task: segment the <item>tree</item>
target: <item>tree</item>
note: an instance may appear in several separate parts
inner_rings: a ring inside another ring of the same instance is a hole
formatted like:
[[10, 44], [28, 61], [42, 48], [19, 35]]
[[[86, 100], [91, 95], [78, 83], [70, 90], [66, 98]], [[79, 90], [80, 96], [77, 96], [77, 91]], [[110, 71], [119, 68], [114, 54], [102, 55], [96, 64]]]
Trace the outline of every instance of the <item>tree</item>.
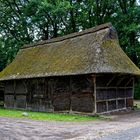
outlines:
[[[140, 43], [138, 40], [140, 33], [140, 7], [136, 0], [126, 0], [128, 1], [120, 0], [40, 0], [0, 0], [0, 34], [2, 39], [1, 41], [6, 52], [6, 60], [2, 58], [3, 63], [7, 63], [11, 62], [17, 52], [22, 45], [31, 43], [40, 40], [44, 40], [59, 36], [65, 35], [73, 32], [77, 32], [103, 23], [110, 22], [116, 27], [118, 34], [121, 46], [123, 49], [133, 61], [136, 65], [140, 66], [140, 46], [139, 48]], [[1, 65], [1, 69], [5, 68]], [[1, 47], [0, 50], [4, 51]]]
[[140, 7], [136, 2], [135, 0], [124, 1], [122, 0], [118, 0], [118, 9], [116, 14], [112, 22], [115, 26], [118, 32], [120, 42], [121, 46], [123, 49], [137, 66], [139, 66], [139, 63], [140, 59], [138, 58], [140, 50], [139, 48], [140, 42], [138, 41], [140, 28], [139, 24], [140, 22]]

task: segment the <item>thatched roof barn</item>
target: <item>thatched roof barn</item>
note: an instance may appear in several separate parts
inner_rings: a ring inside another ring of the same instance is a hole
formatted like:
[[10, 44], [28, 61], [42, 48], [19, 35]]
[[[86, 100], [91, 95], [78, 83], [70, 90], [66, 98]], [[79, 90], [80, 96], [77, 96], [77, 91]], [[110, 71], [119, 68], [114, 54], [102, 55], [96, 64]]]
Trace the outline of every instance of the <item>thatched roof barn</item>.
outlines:
[[82, 112], [97, 113], [110, 111], [127, 108], [133, 106], [133, 84], [134, 76], [140, 75], [140, 70], [127, 56], [120, 47], [116, 32], [110, 23], [108, 23], [80, 32], [49, 40], [36, 43], [31, 45], [27, 45], [20, 49], [14, 61], [5, 68], [0, 74], [0, 81], [5, 82], [5, 107], [14, 108], [23, 108], [40, 111], [71, 111]]

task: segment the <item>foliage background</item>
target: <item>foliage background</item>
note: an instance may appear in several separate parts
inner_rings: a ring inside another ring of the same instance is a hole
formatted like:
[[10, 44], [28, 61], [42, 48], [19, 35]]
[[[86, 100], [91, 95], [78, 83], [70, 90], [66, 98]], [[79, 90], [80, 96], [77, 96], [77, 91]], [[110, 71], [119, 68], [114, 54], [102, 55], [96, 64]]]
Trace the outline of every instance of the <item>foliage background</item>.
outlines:
[[[122, 49], [123, 49], [134, 63], [139, 67], [140, 67], [140, 21], [140, 2], [137, 0], [0, 0], [0, 71], [3, 69], [11, 62], [22, 45], [31, 43], [40, 40], [44, 40], [59, 36], [65, 35], [73, 32], [77, 32], [100, 24], [108, 22], [112, 22], [113, 26], [117, 29], [118, 35]], [[140, 99], [140, 80], [138, 80], [135, 89], [135, 97]]]

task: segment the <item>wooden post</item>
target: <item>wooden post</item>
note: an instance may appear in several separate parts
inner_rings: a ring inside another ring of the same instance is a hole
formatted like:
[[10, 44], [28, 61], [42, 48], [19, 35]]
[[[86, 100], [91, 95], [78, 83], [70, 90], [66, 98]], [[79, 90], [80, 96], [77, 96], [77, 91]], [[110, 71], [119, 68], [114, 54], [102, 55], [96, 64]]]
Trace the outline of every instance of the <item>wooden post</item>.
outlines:
[[14, 83], [13, 87], [14, 85], [14, 94], [13, 92], [14, 100], [14, 108], [16, 108], [16, 91], [15, 93], [16, 87], [16, 82], [18, 81], [14, 80], [13, 83], [14, 81], [13, 85]]
[[94, 106], [93, 113], [97, 113], [97, 109], [96, 96], [96, 76], [94, 75], [92, 75], [93, 79], [93, 83], [94, 91], [93, 90], [94, 94], [93, 92], [94, 100]]
[[[135, 77], [133, 77], [133, 87], [132, 91], [133, 89], [132, 94], [132, 99], [134, 99], [134, 89]], [[134, 101], [133, 104], [134, 106]]]
[[106, 85], [108, 87], [115, 78], [116, 76], [115, 74], [108, 82]]
[[124, 98], [125, 104], [125, 108], [127, 108], [126, 103], [126, 97]]
[[109, 111], [108, 103], [108, 99], [106, 102], [107, 112]]
[[118, 99], [116, 99], [116, 109], [118, 109]]
[[23, 80], [23, 84], [26, 90], [25, 97], [26, 95], [26, 102], [25, 109], [27, 109], [27, 94], [29, 94], [28, 91], [27, 87], [26, 80]]
[[53, 106], [54, 98], [53, 100], [54, 96], [53, 98], [54, 94], [53, 96], [54, 88], [54, 82], [55, 84], [54, 79], [50, 78], [52, 79], [49, 79], [49, 85], [48, 86], [50, 87], [48, 87], [50, 91], [49, 90], [50, 94], [49, 92], [51, 98], [52, 112], [54, 112], [54, 104]]
[[70, 108], [69, 113], [72, 113], [72, 83], [71, 76], [69, 80], [71, 81], [69, 81], [70, 83], [69, 87], [70, 89], [70, 94], [69, 92], [70, 96], [69, 99], [70, 97]]

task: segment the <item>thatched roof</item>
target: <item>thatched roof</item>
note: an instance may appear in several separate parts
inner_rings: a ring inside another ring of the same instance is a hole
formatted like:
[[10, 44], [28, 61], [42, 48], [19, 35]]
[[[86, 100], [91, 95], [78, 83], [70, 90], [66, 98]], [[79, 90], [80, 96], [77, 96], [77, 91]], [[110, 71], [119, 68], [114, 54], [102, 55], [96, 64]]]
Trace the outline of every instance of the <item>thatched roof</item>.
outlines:
[[75, 33], [61, 37], [45, 41], [40, 42], [35, 44], [25, 46], [21, 49], [19, 51], [16, 57], [11, 64], [8, 65], [0, 74], [0, 80], [4, 80], [17, 79], [26, 78], [41, 77], [54, 76], [69, 75], [84, 74], [95, 73], [93, 74], [102, 73], [120, 73], [127, 74], [140, 75], [140, 70], [135, 65], [127, 56], [120, 47], [116, 32], [110, 23], [102, 25], [81, 32], [79, 33]]

